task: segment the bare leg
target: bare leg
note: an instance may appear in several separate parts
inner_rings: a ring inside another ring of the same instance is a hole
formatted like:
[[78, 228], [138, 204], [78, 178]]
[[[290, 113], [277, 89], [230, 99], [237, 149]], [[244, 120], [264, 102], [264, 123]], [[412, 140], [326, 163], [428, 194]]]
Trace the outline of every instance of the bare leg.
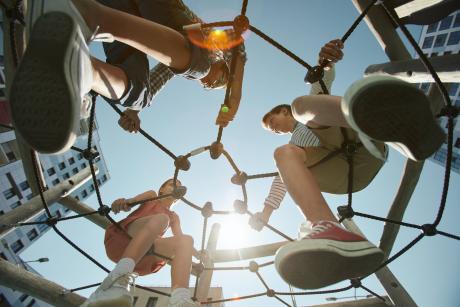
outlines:
[[276, 149], [274, 155], [276, 163], [282, 179], [288, 191], [295, 202], [300, 208], [304, 215], [309, 221], [314, 222], [325, 220], [338, 222], [324, 199], [318, 185], [309, 169], [304, 166], [305, 154], [303, 150], [291, 144], [287, 144]]
[[341, 110], [341, 96], [321, 95], [311, 95], [309, 96], [301, 96], [295, 99], [292, 104], [292, 112], [295, 119], [303, 124], [307, 124], [311, 127], [326, 126], [335, 126], [349, 128], [349, 126], [345, 119]]
[[[137, 263], [147, 252], [154, 244], [155, 252], [168, 257], [173, 257], [171, 273], [171, 285], [173, 289], [178, 288], [188, 288], [192, 261], [193, 239], [187, 235], [176, 236], [167, 238], [157, 238], [168, 225], [169, 219], [166, 215], [158, 214], [159, 215], [150, 216], [139, 219], [132, 223], [128, 228], [128, 232], [132, 238], [123, 255], [122, 258], [131, 258]], [[163, 260], [159, 258], [157, 260]]]
[[95, 58], [91, 58], [92, 65], [93, 69], [93, 82], [92, 89], [99, 94], [113, 100], [117, 100], [121, 98], [127, 89], [129, 84], [128, 79], [126, 73], [122, 69], [118, 67], [101, 61]]
[[122, 258], [132, 258], [137, 264], [143, 256], [144, 257], [147, 252], [152, 246], [154, 242], [168, 226], [169, 222], [169, 217], [164, 214], [157, 214], [155, 215], [149, 216], [141, 218], [131, 223], [128, 228], [128, 233], [132, 238], [124, 252]]
[[188, 42], [184, 36], [175, 30], [136, 16], [104, 6], [92, 0], [73, 0], [73, 2], [78, 9], [90, 28], [93, 29], [98, 25], [101, 32], [107, 32], [112, 34], [116, 40], [131, 46], [151, 56], [160, 62], [170, 67], [180, 70], [187, 68], [191, 58]]

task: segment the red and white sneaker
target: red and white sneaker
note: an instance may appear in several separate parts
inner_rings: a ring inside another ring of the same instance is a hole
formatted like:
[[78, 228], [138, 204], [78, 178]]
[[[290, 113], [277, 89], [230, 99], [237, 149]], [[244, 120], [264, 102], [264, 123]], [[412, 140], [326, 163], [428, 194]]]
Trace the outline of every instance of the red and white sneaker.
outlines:
[[357, 278], [369, 274], [382, 263], [384, 255], [381, 250], [361, 236], [346, 230], [341, 227], [336, 223], [328, 221], [321, 221], [311, 225], [311, 232], [297, 241], [289, 243], [281, 247], [277, 252], [275, 258], [275, 265], [278, 272], [283, 279], [288, 283], [298, 288], [305, 289], [318, 289], [348, 279]]

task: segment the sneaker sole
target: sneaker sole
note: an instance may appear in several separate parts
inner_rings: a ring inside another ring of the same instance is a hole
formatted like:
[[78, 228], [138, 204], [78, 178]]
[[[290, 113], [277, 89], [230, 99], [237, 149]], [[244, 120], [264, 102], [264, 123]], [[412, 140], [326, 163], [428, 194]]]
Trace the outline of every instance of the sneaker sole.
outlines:
[[374, 76], [365, 78], [353, 84], [346, 93], [342, 105], [342, 109], [348, 122], [352, 128], [374, 140], [386, 142], [412, 160], [424, 160], [433, 154], [443, 143], [445, 139], [445, 133], [436, 122], [430, 108], [429, 100], [422, 91], [407, 83], [391, 77]]
[[358, 242], [344, 242], [321, 239], [308, 240], [303, 240], [289, 243], [278, 250], [275, 257], [275, 266], [282, 279], [296, 288], [305, 289], [316, 289], [328, 286], [341, 281], [348, 279], [356, 278], [368, 275], [382, 263], [384, 256], [383, 252], [368, 241]]
[[61, 12], [50, 12], [40, 17], [36, 22], [26, 51], [13, 81], [11, 91], [11, 106], [13, 123], [17, 131], [32, 148], [41, 153], [60, 153], [70, 148], [76, 139], [75, 130], [79, 123], [79, 108], [76, 108], [76, 102], [79, 98], [74, 89], [68, 72], [72, 54], [73, 43], [76, 39], [77, 25], [70, 16]]

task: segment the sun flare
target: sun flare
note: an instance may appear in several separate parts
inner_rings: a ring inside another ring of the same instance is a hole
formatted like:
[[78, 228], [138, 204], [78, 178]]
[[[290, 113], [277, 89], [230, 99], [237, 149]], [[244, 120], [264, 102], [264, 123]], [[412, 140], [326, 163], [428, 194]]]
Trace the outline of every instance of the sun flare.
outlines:
[[248, 216], [244, 215], [230, 215], [225, 217], [221, 224], [220, 233], [218, 241], [218, 249], [235, 249], [246, 246], [248, 242], [248, 238], [251, 230], [248, 224]]

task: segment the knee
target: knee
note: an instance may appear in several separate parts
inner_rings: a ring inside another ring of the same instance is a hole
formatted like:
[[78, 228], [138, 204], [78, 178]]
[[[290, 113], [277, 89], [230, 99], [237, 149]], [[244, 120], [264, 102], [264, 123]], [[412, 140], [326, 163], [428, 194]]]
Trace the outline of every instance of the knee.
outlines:
[[188, 248], [192, 247], [194, 242], [193, 238], [189, 235], [182, 234], [182, 235], [175, 236], [175, 242], [176, 248]]
[[290, 144], [286, 144], [275, 149], [274, 154], [274, 158], [277, 164], [284, 161], [288, 159], [292, 159], [294, 157], [298, 156], [303, 153], [302, 149], [294, 145]]
[[314, 97], [310, 96], [301, 96], [294, 99], [291, 105], [292, 114], [295, 119], [300, 122], [305, 124], [306, 123], [313, 118], [314, 115], [312, 111], [313, 107], [312, 106], [314, 103]]

